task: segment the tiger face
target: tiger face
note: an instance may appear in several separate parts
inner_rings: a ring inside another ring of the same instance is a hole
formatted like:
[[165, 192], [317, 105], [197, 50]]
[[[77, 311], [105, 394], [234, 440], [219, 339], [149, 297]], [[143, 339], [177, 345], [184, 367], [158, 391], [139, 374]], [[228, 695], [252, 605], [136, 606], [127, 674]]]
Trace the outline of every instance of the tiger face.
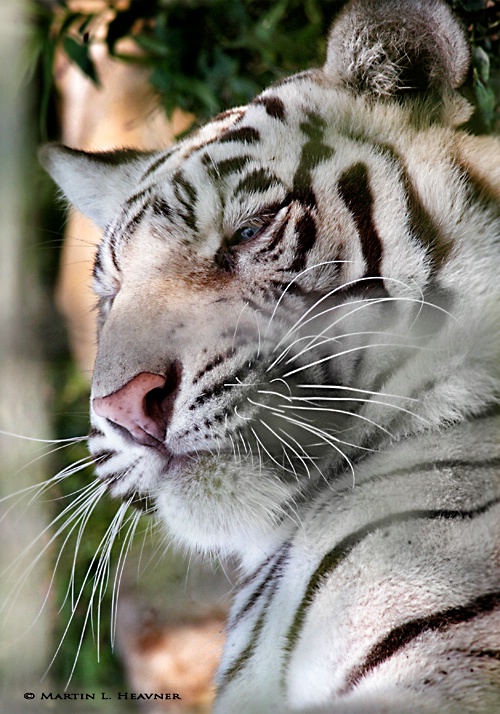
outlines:
[[[228, 111], [169, 150], [145, 155], [137, 152], [90, 154], [56, 146], [46, 148], [42, 161], [74, 203], [105, 230], [93, 270], [100, 311], [99, 346], [92, 385], [90, 449], [99, 475], [113, 496], [154, 507], [176, 540], [200, 550], [243, 554], [247, 560], [271, 550], [296, 520], [300, 502], [337, 478], [351, 478], [355, 462], [390, 439], [444, 422], [452, 414], [472, 408], [469, 395], [447, 391], [443, 409], [428, 409], [437, 372], [445, 383], [452, 371], [449, 360], [463, 337], [463, 276], [456, 269], [469, 220], [463, 151], [467, 141], [453, 126], [467, 118], [470, 110], [453, 89], [461, 83], [469, 57], [464, 40], [443, 3], [426, 3], [429, 28], [440, 23], [439, 33], [455, 45], [456, 62], [451, 63], [429, 33], [421, 50], [410, 22], [397, 43], [390, 35], [390, 50], [383, 52], [379, 40], [369, 53], [369, 24], [357, 22], [358, 2], [334, 24], [325, 67], [293, 76], [262, 93], [246, 107]], [[374, 24], [383, 25], [379, 10], [373, 7]], [[426, 384], [430, 396], [416, 400]], [[464, 366], [471, 350], [462, 348]]]

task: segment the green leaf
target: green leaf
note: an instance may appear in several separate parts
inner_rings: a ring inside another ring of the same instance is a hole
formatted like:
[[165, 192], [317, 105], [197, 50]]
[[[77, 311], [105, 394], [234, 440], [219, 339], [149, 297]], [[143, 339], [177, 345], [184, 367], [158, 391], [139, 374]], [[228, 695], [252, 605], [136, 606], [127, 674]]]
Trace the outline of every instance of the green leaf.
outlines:
[[134, 41], [143, 49], [148, 52], [157, 57], [166, 57], [170, 54], [170, 50], [162, 41], [150, 36], [146, 35], [138, 35], [134, 37]]
[[484, 50], [480, 47], [475, 47], [473, 53], [473, 61], [474, 67], [477, 71], [480, 79], [484, 84], [488, 84], [490, 73], [490, 61], [488, 56]]
[[152, 18], [158, 11], [156, 0], [143, 0], [140, 2], [137, 1], [131, 2], [128, 8], [116, 14], [115, 18], [109, 23], [106, 41], [110, 53], [113, 54], [116, 42], [129, 34], [137, 20]]
[[99, 80], [95, 66], [89, 54], [89, 46], [86, 44], [81, 44], [73, 38], [68, 36], [63, 39], [63, 46], [64, 50], [70, 59], [80, 68], [82, 72], [98, 86], [100, 86]]
[[59, 28], [58, 33], [61, 37], [66, 35], [72, 24], [74, 24], [77, 20], [81, 20], [85, 18], [84, 14], [76, 12], [70, 12], [68, 11], [63, 20]]
[[493, 121], [495, 110], [495, 95], [491, 88], [487, 87], [481, 80], [476, 69], [474, 69], [474, 88], [477, 100], [479, 110], [486, 125], [490, 129]]
[[465, 11], [470, 12], [475, 12], [483, 10], [485, 5], [484, 0], [459, 0], [456, 4], [460, 7], [462, 7]]

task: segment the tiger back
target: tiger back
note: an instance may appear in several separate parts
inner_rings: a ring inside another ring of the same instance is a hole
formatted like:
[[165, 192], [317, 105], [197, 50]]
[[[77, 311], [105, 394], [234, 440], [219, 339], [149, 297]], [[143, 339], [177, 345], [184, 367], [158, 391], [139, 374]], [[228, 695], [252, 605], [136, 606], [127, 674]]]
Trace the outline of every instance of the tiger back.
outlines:
[[498, 411], [500, 376], [499, 240], [500, 236], [500, 145], [494, 138], [474, 137], [457, 128], [469, 118], [471, 109], [458, 91], [469, 66], [469, 50], [460, 25], [442, 0], [353, 0], [332, 24], [325, 66], [293, 76], [265, 90], [247, 106], [227, 111], [167, 151], [89, 154], [57, 145], [46, 146], [40, 158], [70, 200], [105, 231], [93, 268], [100, 313], [99, 346], [92, 385], [90, 449], [100, 478], [111, 495], [155, 513], [174, 541], [191, 550], [239, 559], [242, 577], [227, 627], [227, 643], [219, 672], [216, 713], [309, 712], [494, 712], [500, 704], [500, 449]]

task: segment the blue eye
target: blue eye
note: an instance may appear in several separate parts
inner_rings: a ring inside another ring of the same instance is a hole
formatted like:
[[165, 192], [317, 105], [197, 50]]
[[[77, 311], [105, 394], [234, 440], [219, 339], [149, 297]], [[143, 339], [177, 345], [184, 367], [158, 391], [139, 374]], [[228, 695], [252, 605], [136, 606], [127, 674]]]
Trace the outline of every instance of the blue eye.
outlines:
[[262, 226], [258, 225], [250, 225], [241, 228], [234, 233], [231, 238], [230, 243], [232, 245], [234, 245], [246, 242], [250, 240], [261, 231]]

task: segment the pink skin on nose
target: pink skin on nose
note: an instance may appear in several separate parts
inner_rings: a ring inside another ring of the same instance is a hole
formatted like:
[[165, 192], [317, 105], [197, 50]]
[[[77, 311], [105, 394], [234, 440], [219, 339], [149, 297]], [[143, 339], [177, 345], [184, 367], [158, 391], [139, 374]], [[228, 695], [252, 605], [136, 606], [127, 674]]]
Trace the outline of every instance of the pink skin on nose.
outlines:
[[102, 398], [95, 398], [92, 403], [95, 413], [125, 428], [139, 444], [154, 446], [165, 439], [165, 424], [158, 423], [148, 415], [146, 401], [146, 397], [152, 390], [165, 387], [166, 378], [146, 371], [137, 375], [121, 388], [115, 392]]

